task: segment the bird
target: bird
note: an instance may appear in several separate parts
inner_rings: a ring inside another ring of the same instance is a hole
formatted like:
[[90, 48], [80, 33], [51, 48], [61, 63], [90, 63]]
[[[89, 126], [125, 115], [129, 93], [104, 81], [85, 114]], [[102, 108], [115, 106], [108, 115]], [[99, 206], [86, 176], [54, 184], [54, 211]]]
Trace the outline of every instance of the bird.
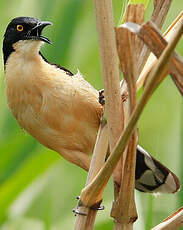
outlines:
[[[26, 131], [41, 144], [57, 152], [70, 162], [87, 171], [89, 170], [91, 158], [90, 157], [93, 151], [101, 118], [104, 112], [104, 97], [100, 102], [101, 92], [95, 89], [91, 84], [87, 82], [79, 71], [75, 74], [60, 65], [49, 62], [42, 54], [40, 50], [43, 43], [52, 44], [48, 38], [42, 35], [43, 28], [53, 24], [48, 21], [41, 21], [40, 19], [32, 17], [16, 17], [9, 22], [4, 35], [3, 46], [4, 67], [7, 99], [8, 105], [13, 115], [22, 129]], [[135, 177], [135, 187], [138, 191], [153, 193], [174, 193], [180, 190], [180, 184], [177, 176], [152, 156], [138, 144], [137, 151]]]

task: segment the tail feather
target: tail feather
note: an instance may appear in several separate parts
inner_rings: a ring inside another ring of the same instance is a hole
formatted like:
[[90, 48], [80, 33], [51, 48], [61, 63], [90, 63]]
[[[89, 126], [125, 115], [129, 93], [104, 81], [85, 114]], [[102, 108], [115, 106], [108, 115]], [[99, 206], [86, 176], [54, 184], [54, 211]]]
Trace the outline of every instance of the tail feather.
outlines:
[[140, 191], [142, 192], [157, 193], [174, 193], [180, 190], [180, 184], [179, 180], [176, 175], [154, 158], [141, 147], [138, 144], [137, 149], [136, 169], [135, 180], [135, 188]]

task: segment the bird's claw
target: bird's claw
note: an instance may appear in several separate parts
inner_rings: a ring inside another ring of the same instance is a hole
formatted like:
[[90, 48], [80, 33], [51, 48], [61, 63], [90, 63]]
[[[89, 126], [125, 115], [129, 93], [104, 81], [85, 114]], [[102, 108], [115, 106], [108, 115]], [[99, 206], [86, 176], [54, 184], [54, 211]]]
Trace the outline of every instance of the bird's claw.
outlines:
[[[76, 208], [73, 209], [73, 212], [75, 213], [75, 217], [77, 215], [82, 215], [87, 216], [87, 214], [83, 212], [82, 213], [79, 209], [79, 207], [83, 206], [81, 200], [80, 201], [80, 196], [76, 196], [78, 197], [75, 199], [79, 200], [78, 205], [77, 204]], [[96, 211], [104, 210], [106, 208], [102, 205], [100, 205], [102, 201], [102, 200], [96, 203], [90, 207], [89, 208]]]
[[80, 211], [79, 210], [78, 208], [80, 207], [78, 205], [77, 207], [73, 209], [73, 213], [74, 211], [76, 217], [76, 215], [80, 215], [87, 216], [87, 214]]
[[104, 89], [100, 90], [99, 91], [99, 102], [101, 105], [105, 105], [105, 100], [104, 93]]
[[[102, 90], [99, 90], [99, 102], [102, 106], [105, 105], [104, 89], [100, 89]], [[124, 92], [121, 96], [122, 101], [125, 102], [126, 102], [126, 101], [128, 97], [128, 93], [126, 92]]]
[[[81, 215], [86, 216], [87, 214], [83, 212], [80, 211], [79, 208], [81, 206], [80, 201], [79, 201], [78, 206], [77, 204], [76, 208], [73, 209], [74, 214], [75, 212], [75, 217], [77, 215]], [[80, 199], [80, 196], [77, 196], [76, 198], [77, 200], [81, 200]]]
[[98, 210], [96, 211], [104, 210], [106, 208], [102, 205], [98, 207], [92, 207], [94, 206], [90, 207], [92, 210]]
[[126, 101], [128, 97], [128, 93], [126, 92], [124, 92], [121, 96], [122, 101], [125, 102], [126, 102]]

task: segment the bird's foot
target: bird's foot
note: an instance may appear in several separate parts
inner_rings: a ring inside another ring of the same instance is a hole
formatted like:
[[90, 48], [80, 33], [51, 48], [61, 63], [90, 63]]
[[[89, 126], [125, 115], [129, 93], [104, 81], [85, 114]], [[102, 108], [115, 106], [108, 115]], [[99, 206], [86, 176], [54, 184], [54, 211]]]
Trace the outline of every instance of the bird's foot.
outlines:
[[128, 93], [126, 92], [124, 92], [121, 96], [122, 101], [125, 102], [126, 101], [128, 97]]
[[[80, 202], [82, 201], [78, 199], [80, 199], [80, 196], [78, 196], [77, 199], [79, 200], [78, 205], [77, 204], [76, 208], [73, 209], [74, 214], [75, 212], [75, 216], [78, 215], [82, 215], [87, 216], [87, 214], [83, 212], [82, 213], [79, 209], [79, 207], [83, 206], [82, 202]], [[96, 211], [103, 210], [104, 210], [105, 207], [102, 205], [103, 206], [100, 205], [102, 201], [102, 200], [96, 203], [90, 207], [89, 208]]]
[[[102, 106], [105, 105], [104, 89], [100, 89], [102, 90], [99, 90], [99, 102]], [[126, 101], [128, 97], [128, 93], [126, 92], [124, 92], [121, 96], [122, 101], [125, 102]]]
[[101, 105], [105, 105], [105, 100], [104, 93], [104, 89], [100, 89], [102, 90], [99, 90], [99, 102]]

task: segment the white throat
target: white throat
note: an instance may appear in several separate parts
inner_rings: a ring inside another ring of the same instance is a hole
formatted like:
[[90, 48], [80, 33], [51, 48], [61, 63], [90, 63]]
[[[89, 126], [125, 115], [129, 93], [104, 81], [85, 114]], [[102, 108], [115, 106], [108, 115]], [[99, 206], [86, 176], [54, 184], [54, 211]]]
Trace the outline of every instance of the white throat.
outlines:
[[28, 80], [33, 78], [33, 76], [36, 76], [36, 73], [40, 67], [42, 60], [41, 55], [40, 57], [39, 52], [41, 45], [45, 42], [33, 40], [24, 40], [16, 42], [13, 46], [13, 47], [15, 51], [12, 52], [8, 58], [6, 65], [6, 77], [7, 85], [9, 81], [12, 81], [12, 84], [18, 84], [20, 81], [27, 82]]
[[28, 58], [28, 59], [36, 57], [34, 56], [38, 54], [39, 54], [40, 48], [41, 46], [44, 42], [37, 40], [21, 40], [17, 42], [13, 45], [13, 47], [14, 49], [16, 53], [17, 53], [21, 56], [23, 56], [23, 58]]

